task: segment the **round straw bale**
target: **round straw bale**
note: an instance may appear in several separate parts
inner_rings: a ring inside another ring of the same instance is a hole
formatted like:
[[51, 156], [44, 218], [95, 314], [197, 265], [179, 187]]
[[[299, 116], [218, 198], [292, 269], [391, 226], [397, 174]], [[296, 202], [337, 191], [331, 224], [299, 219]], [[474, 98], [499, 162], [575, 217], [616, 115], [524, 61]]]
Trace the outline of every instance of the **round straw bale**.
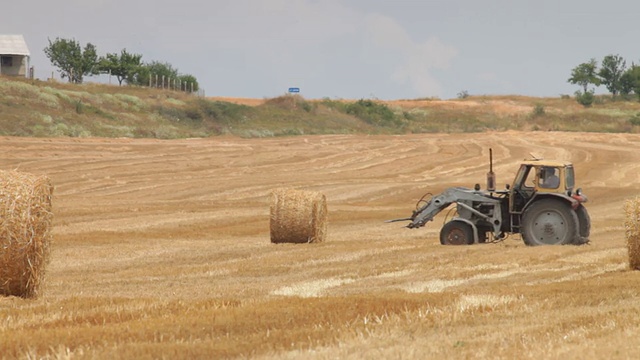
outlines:
[[275, 189], [272, 193], [272, 201], [270, 211], [270, 234], [272, 243], [305, 243], [322, 242], [325, 240], [327, 223], [327, 207], [325, 195], [317, 192], [288, 189]]
[[631, 269], [636, 270], [640, 270], [640, 197], [635, 197], [637, 198], [627, 200], [624, 205], [625, 217], [625, 232], [629, 257], [629, 264]]
[[15, 171], [0, 171], [0, 295], [9, 296], [17, 296], [25, 298], [35, 298], [44, 279], [45, 267], [48, 261], [51, 240], [50, 231], [52, 219], [51, 202], [53, 188], [48, 177], [28, 174]]

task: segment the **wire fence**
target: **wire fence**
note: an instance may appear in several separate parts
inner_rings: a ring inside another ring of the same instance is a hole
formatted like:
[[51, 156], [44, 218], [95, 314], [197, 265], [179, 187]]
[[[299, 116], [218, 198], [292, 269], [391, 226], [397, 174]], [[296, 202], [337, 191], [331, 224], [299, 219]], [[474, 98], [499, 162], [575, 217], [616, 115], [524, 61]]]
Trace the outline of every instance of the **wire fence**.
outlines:
[[204, 90], [200, 88], [193, 82], [183, 81], [179, 78], [164, 77], [166, 75], [160, 75], [156, 74], [149, 77], [149, 87], [171, 90], [176, 91], [181, 91], [191, 93], [203, 97], [204, 95]]

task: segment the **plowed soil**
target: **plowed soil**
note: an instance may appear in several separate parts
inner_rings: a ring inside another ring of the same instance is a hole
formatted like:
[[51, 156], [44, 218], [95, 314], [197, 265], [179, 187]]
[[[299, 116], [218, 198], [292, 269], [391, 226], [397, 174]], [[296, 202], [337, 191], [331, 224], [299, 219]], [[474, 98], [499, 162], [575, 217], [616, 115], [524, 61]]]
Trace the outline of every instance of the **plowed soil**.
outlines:
[[[176, 140], [3, 138], [0, 144], [2, 168], [48, 175], [55, 186], [53, 248], [42, 297], [36, 300], [0, 298], [0, 358], [26, 357], [105, 358], [218, 358], [222, 357], [285, 358], [637, 358], [640, 354], [640, 272], [629, 270], [624, 231], [623, 202], [640, 194], [640, 135], [542, 132], [498, 132], [477, 134], [432, 134], [397, 136], [306, 136], [266, 139], [217, 138]], [[487, 178], [489, 148], [493, 148], [494, 166], [498, 184], [510, 184], [520, 161], [533, 156], [574, 162], [578, 184], [589, 198], [587, 208], [592, 219], [591, 244], [582, 246], [526, 247], [517, 234], [500, 242], [458, 247], [439, 245], [438, 235], [447, 211], [422, 229], [404, 229], [405, 223], [384, 223], [388, 219], [410, 216], [417, 200], [426, 192], [438, 193], [451, 186], [471, 187]], [[281, 186], [324, 192], [330, 213], [327, 241], [317, 244], [270, 244], [269, 233], [270, 191]]]

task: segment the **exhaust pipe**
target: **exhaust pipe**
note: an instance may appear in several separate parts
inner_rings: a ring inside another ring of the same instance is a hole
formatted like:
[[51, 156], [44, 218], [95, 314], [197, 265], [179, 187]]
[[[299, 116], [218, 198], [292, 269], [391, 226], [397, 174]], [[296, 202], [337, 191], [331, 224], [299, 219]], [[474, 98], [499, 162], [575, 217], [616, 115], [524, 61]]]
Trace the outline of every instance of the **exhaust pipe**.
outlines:
[[493, 192], [496, 190], [495, 186], [496, 182], [496, 178], [494, 172], [493, 173], [492, 160], [492, 150], [491, 148], [489, 149], [490, 153], [490, 170], [487, 174], [487, 189], [489, 192]]

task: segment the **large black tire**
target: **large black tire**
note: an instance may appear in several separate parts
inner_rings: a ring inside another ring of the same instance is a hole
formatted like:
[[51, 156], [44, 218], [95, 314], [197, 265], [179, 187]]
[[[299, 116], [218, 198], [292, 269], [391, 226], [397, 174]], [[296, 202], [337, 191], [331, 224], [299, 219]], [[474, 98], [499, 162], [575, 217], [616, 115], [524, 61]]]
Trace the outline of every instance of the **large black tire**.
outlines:
[[584, 244], [589, 242], [590, 230], [591, 226], [590, 217], [586, 208], [581, 204], [576, 210], [579, 222], [579, 226], [580, 244]]
[[442, 245], [469, 245], [474, 243], [473, 229], [470, 225], [466, 223], [461, 221], [454, 220], [445, 224], [442, 228], [440, 234], [440, 241]]
[[561, 245], [579, 243], [580, 239], [579, 234], [579, 221], [577, 213], [573, 210], [569, 204], [559, 199], [547, 198], [536, 201], [528, 207], [523, 214], [521, 233], [525, 244], [532, 246], [543, 245]]

